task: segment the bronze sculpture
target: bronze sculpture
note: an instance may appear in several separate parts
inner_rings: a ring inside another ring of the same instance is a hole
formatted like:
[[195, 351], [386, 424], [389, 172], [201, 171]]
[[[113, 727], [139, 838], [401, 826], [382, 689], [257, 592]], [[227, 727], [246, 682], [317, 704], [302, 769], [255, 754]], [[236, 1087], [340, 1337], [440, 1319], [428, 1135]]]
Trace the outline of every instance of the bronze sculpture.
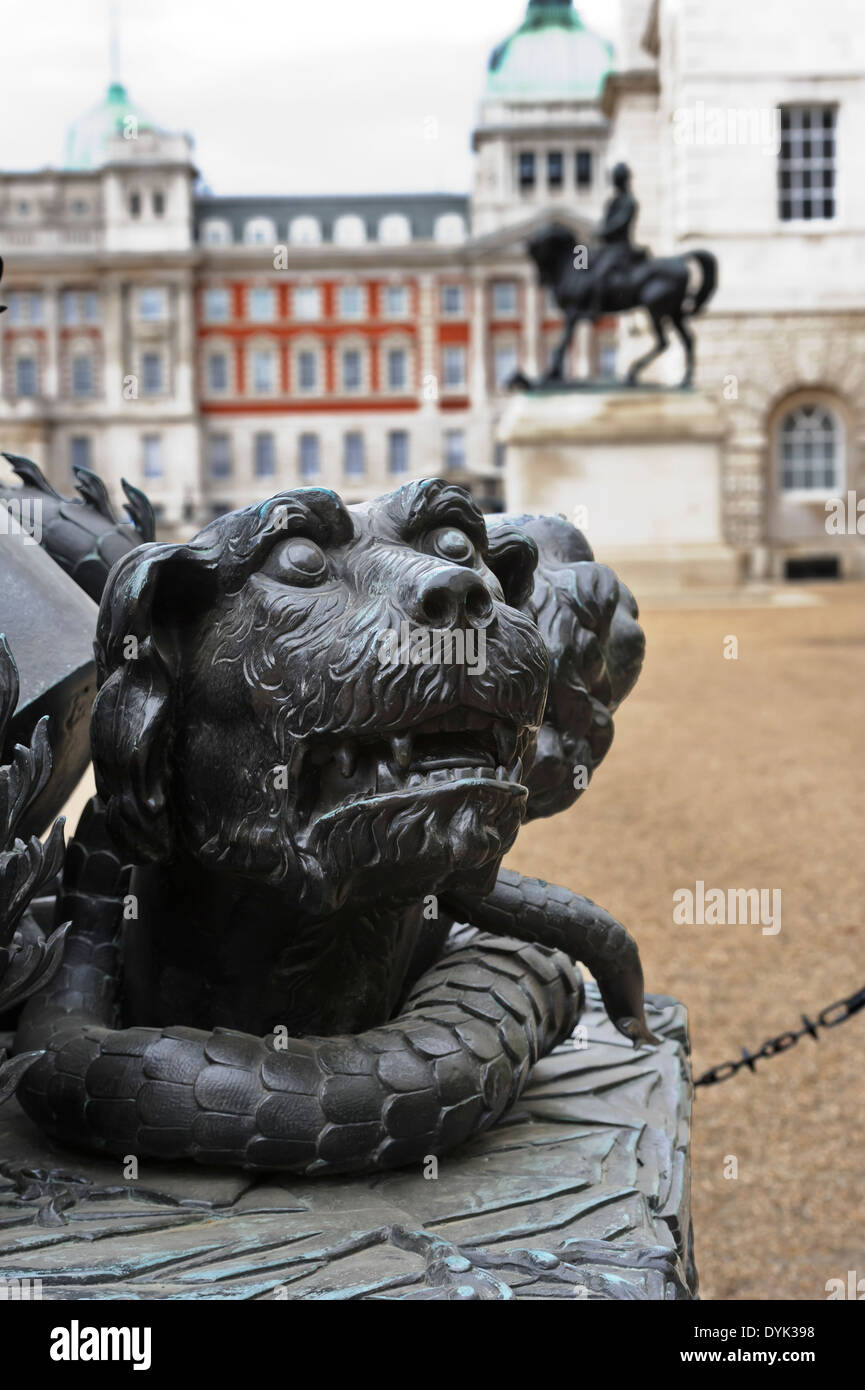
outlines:
[[[564, 364], [576, 325], [582, 318], [594, 322], [603, 314], [616, 314], [644, 306], [649, 314], [656, 340], [654, 347], [631, 366], [625, 384], [635, 386], [642, 371], [669, 347], [666, 326], [671, 323], [685, 348], [686, 368], [681, 388], [692, 386], [695, 366], [694, 339], [687, 322], [707, 305], [717, 287], [717, 258], [705, 249], [690, 250], [681, 256], [658, 258], [632, 244], [631, 235], [639, 208], [631, 192], [629, 166], [618, 163], [611, 173], [616, 192], [608, 202], [599, 231], [599, 246], [587, 248], [585, 260], [576, 251], [572, 230], [555, 222], [535, 233], [527, 248], [537, 268], [540, 284], [551, 290], [565, 318], [564, 332], [540, 385], [559, 383], [564, 380]], [[700, 269], [701, 281], [695, 292], [689, 291], [689, 263], [692, 259]]]
[[[28, 1004], [16, 1046], [44, 1053], [18, 1085], [23, 1106], [55, 1138], [101, 1152], [168, 1156], [312, 1173], [369, 1170], [444, 1151], [494, 1122], [519, 1093], [534, 1060], [572, 1030], [582, 988], [568, 958], [590, 964], [616, 1026], [634, 1041], [647, 1041], [638, 953], [623, 927], [578, 894], [499, 870], [525, 811], [545, 815], [574, 799], [561, 770], [572, 757], [597, 763], [609, 744], [612, 711], [636, 678], [643, 651], [634, 604], [573, 529], [544, 519], [484, 520], [462, 488], [426, 481], [351, 510], [323, 489], [301, 489], [216, 521], [186, 546], [144, 545], [115, 565], [102, 604], [97, 643], [101, 685], [92, 723], [99, 797], [86, 813], [68, 856], [57, 919], [73, 921], [66, 956], [54, 981]], [[468, 677], [465, 667], [383, 666], [376, 653], [380, 636], [404, 621], [445, 630], [467, 625], [486, 637], [487, 671]], [[541, 725], [550, 746], [533, 793], [530, 766]], [[539, 543], [548, 620], [531, 607]], [[449, 952], [447, 934], [459, 920], [485, 930]], [[116, 953], [125, 927], [123, 971]]]

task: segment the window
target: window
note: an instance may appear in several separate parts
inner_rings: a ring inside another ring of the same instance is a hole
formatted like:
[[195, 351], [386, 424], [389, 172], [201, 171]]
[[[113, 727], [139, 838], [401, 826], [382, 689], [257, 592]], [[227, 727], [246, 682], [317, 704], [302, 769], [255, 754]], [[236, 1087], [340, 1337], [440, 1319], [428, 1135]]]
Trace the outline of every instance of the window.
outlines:
[[550, 189], [558, 189], [562, 187], [564, 182], [564, 159], [561, 151], [548, 151], [547, 156], [547, 184]]
[[230, 305], [229, 292], [227, 288], [209, 288], [204, 291], [203, 310], [204, 321], [209, 323], [224, 322], [228, 321], [230, 312]]
[[79, 315], [78, 296], [77, 292], [67, 290], [62, 293], [60, 304], [61, 321], [67, 325], [79, 322]]
[[401, 391], [406, 389], [408, 383], [407, 362], [407, 353], [405, 349], [399, 348], [394, 348], [387, 351], [387, 384], [389, 389], [395, 391]]
[[378, 226], [378, 240], [383, 243], [391, 245], [405, 244], [411, 241], [411, 225], [407, 217], [401, 214], [389, 214], [381, 219]]
[[161, 354], [152, 352], [146, 352], [142, 354], [141, 363], [142, 393], [146, 395], [160, 394], [163, 389], [163, 360]]
[[16, 392], [19, 397], [33, 397], [37, 395], [38, 385], [38, 378], [37, 363], [34, 356], [19, 356], [16, 361]]
[[227, 245], [232, 242], [232, 230], [230, 224], [222, 219], [207, 219], [202, 223], [200, 236], [203, 244], [212, 246]]
[[496, 442], [494, 448], [494, 466], [498, 469], [502, 469], [505, 467], [507, 446], [502, 442]]
[[92, 395], [94, 383], [93, 360], [89, 354], [81, 354], [73, 357], [72, 362], [72, 394], [77, 397], [88, 397]]
[[222, 392], [228, 390], [228, 362], [226, 353], [212, 353], [207, 359], [208, 385], [211, 392]]
[[154, 215], [160, 217], [164, 214], [165, 208], [165, 200], [163, 192], [159, 191], [155, 191], [152, 198]]
[[161, 478], [163, 473], [162, 456], [162, 437], [157, 434], [147, 434], [142, 438], [143, 458], [143, 475], [146, 480], [153, 480]]
[[255, 287], [249, 291], [249, 316], [252, 320], [260, 322], [269, 322], [275, 318], [275, 295], [273, 289], [268, 287]]
[[517, 284], [511, 281], [500, 281], [493, 284], [493, 315], [498, 318], [517, 318], [518, 308]]
[[458, 316], [464, 313], [464, 298], [463, 287], [458, 284], [446, 284], [441, 287], [440, 300], [442, 316]]
[[781, 112], [781, 142], [778, 167], [779, 213], [781, 220], [826, 220], [836, 216], [835, 184], [835, 139], [836, 109], [832, 107], [784, 107]]
[[316, 390], [318, 377], [317, 366], [317, 356], [315, 352], [310, 350], [303, 350], [298, 354], [297, 365], [297, 376], [299, 390], [308, 392]]
[[98, 294], [94, 291], [84, 291], [81, 297], [84, 321], [90, 323], [97, 322], [99, 317], [99, 307]]
[[536, 181], [536, 161], [534, 152], [521, 152], [518, 156], [518, 184], [520, 189], [525, 191], [534, 189]]
[[340, 217], [335, 221], [333, 233], [334, 240], [337, 244], [349, 246], [357, 246], [363, 244], [366, 240], [366, 228], [363, 219], [356, 215], [348, 214]]
[[347, 349], [342, 352], [342, 382], [344, 391], [358, 391], [362, 385], [362, 363], [361, 354], [358, 349]]
[[226, 479], [232, 474], [231, 442], [229, 434], [221, 433], [211, 435], [208, 440], [208, 461], [210, 477], [217, 479]]
[[244, 226], [244, 242], [248, 245], [273, 245], [276, 241], [275, 225], [272, 220], [266, 217], [259, 217], [249, 220]]
[[294, 289], [293, 298], [293, 312], [296, 319], [307, 321], [319, 319], [321, 310], [319, 289], [314, 286], [301, 286]]
[[8, 300], [9, 322], [13, 324], [41, 324], [43, 317], [43, 300], [41, 292], [32, 291], [26, 292], [17, 291], [9, 293]]
[[319, 437], [313, 433], [302, 433], [299, 441], [300, 463], [300, 472], [302, 477], [307, 478], [318, 475], [320, 471], [320, 460]]
[[138, 316], [141, 321], [163, 321], [167, 316], [167, 294], [165, 288], [143, 288], [138, 291], [137, 301], [138, 309]]
[[446, 346], [443, 351], [444, 385], [446, 389], [463, 388], [466, 383], [466, 349], [461, 346]]
[[388, 285], [384, 292], [384, 315], [389, 318], [405, 318], [408, 314], [408, 299], [407, 288], [402, 285]]
[[255, 433], [254, 440], [254, 469], [256, 477], [273, 477], [276, 472], [276, 459], [275, 436], [268, 432]]
[[316, 218], [309, 216], [301, 216], [292, 220], [289, 229], [289, 238], [291, 243], [297, 245], [312, 245], [319, 244], [322, 239], [321, 225]]
[[134, 218], [139, 218], [141, 211], [141, 195], [137, 192], [133, 192], [129, 198], [129, 208], [130, 216]]
[[342, 285], [339, 292], [339, 310], [341, 318], [350, 319], [359, 319], [364, 317], [366, 312], [366, 293], [363, 287], [352, 285]]
[[617, 364], [617, 345], [614, 338], [602, 338], [598, 347], [598, 369], [599, 377], [604, 380], [612, 380], [616, 378]]
[[361, 433], [357, 432], [346, 433], [344, 440], [344, 472], [346, 476], [360, 476], [364, 474], [365, 470], [364, 441]]
[[253, 352], [253, 390], [257, 393], [270, 393], [274, 390], [275, 370], [275, 360], [273, 352], [268, 349], [260, 349]]
[[89, 436], [71, 436], [69, 443], [70, 469], [81, 468], [92, 469], [92, 457], [91, 440]]
[[466, 449], [465, 432], [461, 430], [450, 430], [445, 432], [444, 443], [444, 465], [446, 471], [458, 471], [464, 469], [466, 461]]
[[494, 354], [494, 369], [496, 386], [500, 390], [506, 389], [518, 366], [518, 357], [516, 345], [511, 344], [501, 344], [496, 346]]
[[446, 213], [437, 218], [434, 227], [434, 240], [440, 243], [454, 245], [464, 241], [466, 234], [466, 224], [465, 219], [460, 213]]
[[79, 199], [72, 200], [71, 208], [72, 212], [75, 216], [82, 216], [86, 215], [89, 209], [89, 205], [85, 200]]
[[16, 210], [19, 216], [25, 217], [30, 215], [31, 209], [31, 205], [29, 201], [21, 200], [16, 205]]
[[587, 188], [591, 186], [593, 181], [593, 156], [592, 151], [583, 149], [576, 152], [575, 169], [576, 184], [578, 188]]
[[389, 431], [388, 438], [388, 471], [392, 474], [399, 474], [406, 473], [409, 468], [409, 436], [407, 431], [401, 430]]
[[843, 432], [840, 420], [831, 409], [819, 403], [805, 403], [788, 412], [780, 422], [779, 441], [782, 490], [786, 492], [799, 491], [834, 492], [841, 486], [843, 454]]

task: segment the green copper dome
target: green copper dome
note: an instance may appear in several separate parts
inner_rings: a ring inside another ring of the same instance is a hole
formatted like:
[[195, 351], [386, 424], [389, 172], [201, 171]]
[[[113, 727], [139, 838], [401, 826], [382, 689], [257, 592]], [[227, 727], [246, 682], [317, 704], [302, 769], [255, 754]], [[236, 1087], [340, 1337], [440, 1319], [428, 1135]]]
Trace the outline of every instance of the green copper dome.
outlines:
[[486, 96], [511, 100], [592, 100], [598, 97], [605, 78], [613, 63], [613, 49], [610, 43], [584, 27], [570, 0], [530, 0], [525, 18], [520, 28], [493, 51], [489, 58]]
[[99, 167], [107, 161], [109, 139], [137, 128], [138, 131], [156, 129], [153, 122], [131, 101], [124, 85], [119, 82], [112, 82], [103, 101], [72, 124], [67, 131], [63, 167], [72, 170], [87, 170]]

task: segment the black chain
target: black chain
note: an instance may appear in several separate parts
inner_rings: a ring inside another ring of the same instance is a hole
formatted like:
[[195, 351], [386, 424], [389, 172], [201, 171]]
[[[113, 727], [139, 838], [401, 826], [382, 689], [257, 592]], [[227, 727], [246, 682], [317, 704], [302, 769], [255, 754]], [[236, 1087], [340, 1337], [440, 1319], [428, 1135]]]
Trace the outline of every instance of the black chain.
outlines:
[[754, 1073], [757, 1059], [776, 1056], [794, 1046], [799, 1039], [807, 1035], [819, 1042], [818, 1028], [834, 1028], [865, 1007], [865, 985], [855, 993], [824, 1008], [814, 1022], [804, 1014], [800, 1016], [803, 1027], [797, 1031], [788, 1031], [768, 1040], [754, 1053], [745, 1048], [741, 1049], [742, 1055], [740, 1060], [721, 1063], [707, 1070], [694, 1083], [695, 1087], [712, 1085], [729, 1079], [745, 1066]]

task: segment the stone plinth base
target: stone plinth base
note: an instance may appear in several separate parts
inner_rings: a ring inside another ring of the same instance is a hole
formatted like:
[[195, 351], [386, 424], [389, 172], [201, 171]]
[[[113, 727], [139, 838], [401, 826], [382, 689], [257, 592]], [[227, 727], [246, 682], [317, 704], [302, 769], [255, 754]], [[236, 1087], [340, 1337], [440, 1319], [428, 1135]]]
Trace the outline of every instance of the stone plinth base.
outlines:
[[696, 1297], [689, 1210], [689, 1079], [685, 1010], [671, 998], [647, 999], [648, 1024], [664, 1040], [660, 1048], [635, 1050], [609, 1025], [594, 984], [587, 987], [586, 1032], [539, 1064], [518, 1106], [495, 1129], [448, 1158], [366, 1179], [251, 1178], [241, 1172], [143, 1163], [134, 1182], [117, 1162], [89, 1161], [67, 1151], [52, 1151], [13, 1101], [0, 1112], [0, 1280], [40, 1280], [42, 1299], [342, 1300], [689, 1299]]
[[610, 565], [638, 594], [655, 587], [729, 587], [742, 581], [741, 557], [723, 542], [722, 493], [726, 427], [716, 401], [700, 393], [643, 389], [602, 390], [593, 388], [530, 393], [514, 398], [502, 421], [497, 438], [506, 446], [506, 506], [511, 512], [560, 513], [585, 531], [598, 559]]

